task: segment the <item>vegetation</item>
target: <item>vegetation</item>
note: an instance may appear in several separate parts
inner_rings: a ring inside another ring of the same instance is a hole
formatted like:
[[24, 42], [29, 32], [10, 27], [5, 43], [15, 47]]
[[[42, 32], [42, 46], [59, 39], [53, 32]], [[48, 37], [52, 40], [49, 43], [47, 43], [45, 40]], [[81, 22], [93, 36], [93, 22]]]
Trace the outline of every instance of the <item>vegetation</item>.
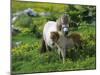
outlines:
[[[23, 10], [27, 8], [31, 8], [37, 12], [38, 13], [45, 12], [49, 12], [52, 14], [48, 16], [38, 16], [30, 18], [30, 17], [24, 15], [17, 20], [14, 24], [14, 26], [19, 28], [22, 31], [16, 35], [12, 36], [12, 43], [14, 43], [14, 44], [19, 41], [22, 41], [22, 43], [12, 48], [11, 53], [12, 51], [12, 72], [17, 73], [27, 73], [42, 72], [61, 71], [78, 70], [95, 69], [96, 67], [96, 29], [95, 31], [96, 26], [95, 22], [96, 14], [96, 10], [95, 6], [72, 5], [62, 4], [41, 3], [31, 2], [17, 2], [14, 0], [12, 0], [12, 13], [14, 13]], [[44, 25], [48, 20], [52, 20], [54, 21], [63, 13], [69, 14], [70, 20], [70, 33], [73, 32], [79, 32], [81, 35], [84, 43], [83, 45], [83, 49], [71, 50], [69, 50], [69, 53], [67, 58], [65, 64], [62, 64], [62, 61], [59, 57], [56, 51], [53, 51], [42, 54], [40, 54], [39, 50], [41, 46], [42, 33]]]

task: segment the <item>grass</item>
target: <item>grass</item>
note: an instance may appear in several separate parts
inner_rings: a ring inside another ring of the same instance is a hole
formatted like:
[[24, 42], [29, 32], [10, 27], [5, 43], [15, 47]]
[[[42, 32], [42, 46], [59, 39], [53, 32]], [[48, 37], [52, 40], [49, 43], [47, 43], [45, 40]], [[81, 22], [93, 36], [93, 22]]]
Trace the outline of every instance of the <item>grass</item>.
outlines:
[[[23, 44], [17, 48], [13, 49], [12, 52], [15, 51], [12, 55], [13, 55], [12, 60], [13, 58], [12, 64], [13, 62], [12, 68], [12, 72], [19, 73], [27, 73], [42, 72], [47, 72], [62, 71], [68, 71], [79, 70], [94, 69], [96, 68], [96, 61], [95, 56], [90, 57], [86, 56], [84, 59], [78, 58], [78, 59], [74, 61], [70, 58], [67, 58], [65, 64], [63, 64], [61, 59], [59, 59], [59, 57], [56, 51], [49, 52], [42, 54], [41, 55], [39, 51], [41, 43], [41, 39], [36, 38], [30, 35], [22, 35], [20, 34], [18, 35], [14, 37], [13, 36], [13, 41], [22, 41], [25, 43]], [[19, 54], [21, 53], [17, 54], [18, 51], [22, 51], [21, 54]], [[82, 32], [84, 31], [79, 31]]]

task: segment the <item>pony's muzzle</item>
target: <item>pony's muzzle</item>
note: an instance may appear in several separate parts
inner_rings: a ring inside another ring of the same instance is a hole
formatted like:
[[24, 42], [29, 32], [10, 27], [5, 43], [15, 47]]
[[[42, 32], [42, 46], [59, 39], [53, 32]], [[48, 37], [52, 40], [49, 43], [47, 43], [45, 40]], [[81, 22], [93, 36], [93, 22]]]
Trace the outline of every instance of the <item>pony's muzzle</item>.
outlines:
[[64, 31], [64, 35], [67, 35], [68, 33], [68, 28], [64, 28], [63, 31]]

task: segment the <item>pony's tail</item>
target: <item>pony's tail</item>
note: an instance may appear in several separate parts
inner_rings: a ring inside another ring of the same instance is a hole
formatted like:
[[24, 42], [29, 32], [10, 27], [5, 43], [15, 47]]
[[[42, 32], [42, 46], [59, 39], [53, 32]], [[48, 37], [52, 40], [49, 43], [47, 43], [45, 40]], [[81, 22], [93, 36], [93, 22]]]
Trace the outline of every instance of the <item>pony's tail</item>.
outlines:
[[46, 45], [44, 39], [42, 39], [42, 44], [40, 49], [40, 53], [45, 53], [46, 51]]

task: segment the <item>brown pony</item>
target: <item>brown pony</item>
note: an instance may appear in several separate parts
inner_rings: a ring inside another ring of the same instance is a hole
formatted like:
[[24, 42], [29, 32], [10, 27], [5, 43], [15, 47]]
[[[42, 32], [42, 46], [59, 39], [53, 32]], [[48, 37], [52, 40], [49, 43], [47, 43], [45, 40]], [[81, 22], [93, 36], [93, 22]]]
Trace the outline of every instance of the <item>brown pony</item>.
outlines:
[[[59, 57], [61, 53], [61, 55], [63, 60], [63, 64], [65, 62], [66, 54], [68, 49], [75, 47], [82, 47], [82, 39], [79, 33], [72, 33], [66, 37], [63, 35], [57, 32], [51, 32], [51, 36], [52, 34], [51, 38], [56, 46], [57, 46]], [[56, 35], [57, 35], [57, 36], [56, 37]]]

